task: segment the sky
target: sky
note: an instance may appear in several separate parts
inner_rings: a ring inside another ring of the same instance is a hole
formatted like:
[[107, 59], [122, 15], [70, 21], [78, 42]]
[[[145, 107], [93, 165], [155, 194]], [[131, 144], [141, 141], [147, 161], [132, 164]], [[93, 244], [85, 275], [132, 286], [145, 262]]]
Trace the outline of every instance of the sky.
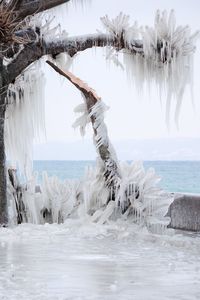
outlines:
[[[105, 59], [106, 54], [105, 49], [92, 49], [82, 52], [76, 56], [70, 69], [74, 74], [82, 79], [95, 89], [109, 107], [105, 120], [108, 127], [108, 132], [111, 140], [116, 147], [123, 159], [130, 159], [132, 148], [136, 153], [140, 148], [135, 141], [141, 142], [148, 140], [150, 145], [155, 145], [154, 153], [159, 148], [162, 154], [162, 149], [158, 145], [163, 139], [175, 145], [172, 153], [177, 152], [177, 159], [183, 149], [183, 139], [186, 144], [183, 159], [189, 155], [192, 160], [192, 152], [197, 152], [187, 144], [187, 139], [194, 139], [200, 143], [200, 68], [200, 41], [198, 41], [194, 61], [194, 82], [193, 86], [194, 96], [194, 103], [192, 103], [190, 89], [186, 89], [180, 114], [179, 129], [176, 126], [173, 115], [170, 120], [170, 128], [168, 128], [165, 119], [165, 95], [161, 100], [154, 85], [150, 90], [138, 91], [129, 81], [125, 71]], [[36, 145], [34, 152], [35, 159], [82, 159], [95, 158], [96, 154], [93, 148], [92, 139], [92, 131], [89, 125], [84, 141], [79, 132], [73, 129], [72, 125], [77, 117], [72, 110], [83, 100], [78, 90], [65, 79], [59, 78], [61, 77], [47, 66], [45, 67], [46, 83], [46, 142]], [[130, 0], [117, 1], [113, 0], [89, 0], [83, 5], [78, 5], [80, 1], [76, 0], [76, 4], [69, 3], [66, 10], [66, 5], [56, 9], [56, 22], [60, 23], [62, 28], [66, 30], [70, 36], [81, 35], [89, 33], [95, 33], [97, 29], [103, 30], [100, 20], [101, 16], [107, 15], [113, 18], [121, 12], [130, 15], [131, 22], [138, 21], [139, 25], [153, 25], [155, 13], [157, 9], [175, 10], [178, 25], [189, 25], [193, 31], [200, 29], [200, 21], [199, 16], [200, 4], [198, 0], [185, 1], [177, 0], [142, 0], [138, 1]], [[125, 144], [129, 146], [128, 152], [121, 151]], [[151, 157], [148, 149], [145, 153], [145, 158]], [[77, 146], [80, 151], [74, 151]], [[165, 147], [163, 143], [163, 152]], [[133, 152], [133, 160], [135, 155]]]

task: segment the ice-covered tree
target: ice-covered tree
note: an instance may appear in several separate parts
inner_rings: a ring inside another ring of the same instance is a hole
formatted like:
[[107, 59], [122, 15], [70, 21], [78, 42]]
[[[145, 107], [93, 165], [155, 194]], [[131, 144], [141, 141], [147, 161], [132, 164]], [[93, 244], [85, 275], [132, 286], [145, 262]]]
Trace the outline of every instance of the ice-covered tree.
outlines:
[[[135, 79], [138, 85], [146, 81], [155, 81], [161, 91], [165, 89], [167, 93], [167, 116], [170, 111], [170, 104], [172, 97], [177, 99], [176, 119], [178, 116], [185, 85], [190, 81], [192, 59], [195, 48], [196, 33], [192, 35], [188, 26], [176, 26], [173, 10], [169, 15], [164, 11], [161, 15], [159, 10], [156, 14], [154, 27], [138, 27], [137, 23], [130, 25], [129, 17], [120, 13], [115, 19], [111, 20], [106, 16], [101, 19], [106, 30], [105, 34], [100, 32], [89, 35], [73, 37], [68, 36], [65, 31], [51, 25], [51, 18], [48, 14], [48, 10], [70, 0], [1, 0], [0, 5], [0, 66], [1, 70], [0, 83], [1, 92], [0, 97], [0, 224], [6, 224], [8, 220], [6, 186], [6, 166], [5, 139], [11, 155], [17, 155], [17, 159], [21, 158], [24, 164], [31, 140], [34, 136], [36, 131], [41, 131], [38, 116], [41, 112], [38, 94], [42, 85], [37, 83], [39, 67], [36, 63], [43, 57], [56, 60], [62, 52], [72, 57], [77, 53], [93, 47], [109, 47], [109, 58], [118, 63], [116, 53], [121, 52], [124, 57], [124, 64], [129, 76]], [[102, 115], [105, 109], [92, 90], [87, 90], [87, 86], [81, 86], [80, 81], [77, 85], [70, 74], [69, 79], [79, 88], [86, 98], [86, 113], [90, 117], [96, 137], [96, 143], [103, 166], [103, 171], [108, 185], [112, 190], [112, 197], [115, 197], [115, 191], [120, 173], [118, 164], [109, 144], [104, 128]], [[13, 130], [16, 130], [19, 118], [23, 125], [18, 137]], [[20, 145], [20, 133], [24, 141]], [[30, 129], [26, 135], [26, 125]]]

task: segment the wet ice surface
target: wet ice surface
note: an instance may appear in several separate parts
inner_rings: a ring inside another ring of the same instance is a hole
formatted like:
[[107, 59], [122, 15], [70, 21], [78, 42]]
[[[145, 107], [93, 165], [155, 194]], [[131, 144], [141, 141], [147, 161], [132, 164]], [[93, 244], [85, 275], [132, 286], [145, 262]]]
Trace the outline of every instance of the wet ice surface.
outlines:
[[49, 300], [80, 299], [104, 299], [108, 300], [121, 299], [126, 300], [130, 299], [149, 300], [162, 299], [185, 300], [200, 299], [200, 236], [166, 235], [162, 236], [149, 234], [144, 230], [140, 231], [132, 225], [122, 222], [104, 226], [99, 226], [92, 224], [83, 224], [79, 221], [73, 220], [61, 225], [23, 225], [9, 229], [0, 229], [0, 299], [24, 300], [41, 299]]

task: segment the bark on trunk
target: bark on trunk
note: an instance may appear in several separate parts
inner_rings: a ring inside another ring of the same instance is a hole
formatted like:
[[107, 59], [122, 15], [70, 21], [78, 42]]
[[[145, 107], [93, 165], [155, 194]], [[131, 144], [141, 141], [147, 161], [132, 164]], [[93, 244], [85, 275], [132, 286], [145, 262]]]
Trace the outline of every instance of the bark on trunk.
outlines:
[[0, 97], [0, 226], [4, 226], [7, 225], [8, 221], [7, 199], [7, 191], [6, 172], [6, 160], [5, 149], [4, 134], [5, 114], [5, 93], [3, 93]]

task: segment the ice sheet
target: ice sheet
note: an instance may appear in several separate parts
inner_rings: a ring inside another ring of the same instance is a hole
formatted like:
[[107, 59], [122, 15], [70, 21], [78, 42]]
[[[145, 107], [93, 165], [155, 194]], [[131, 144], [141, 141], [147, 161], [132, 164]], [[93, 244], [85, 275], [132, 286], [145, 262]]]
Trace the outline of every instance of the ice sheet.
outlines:
[[26, 224], [10, 229], [0, 229], [0, 299], [30, 300], [35, 299], [39, 300], [90, 299], [125, 299], [142, 299], [146, 300], [167, 299], [179, 300], [184, 299], [200, 299], [200, 260], [199, 256], [200, 242], [199, 237], [176, 235], [152, 235], [143, 230], [136, 230], [135, 225], [120, 222], [102, 226], [96, 224], [86, 223], [76, 220], [69, 220], [63, 225], [36, 225]]

